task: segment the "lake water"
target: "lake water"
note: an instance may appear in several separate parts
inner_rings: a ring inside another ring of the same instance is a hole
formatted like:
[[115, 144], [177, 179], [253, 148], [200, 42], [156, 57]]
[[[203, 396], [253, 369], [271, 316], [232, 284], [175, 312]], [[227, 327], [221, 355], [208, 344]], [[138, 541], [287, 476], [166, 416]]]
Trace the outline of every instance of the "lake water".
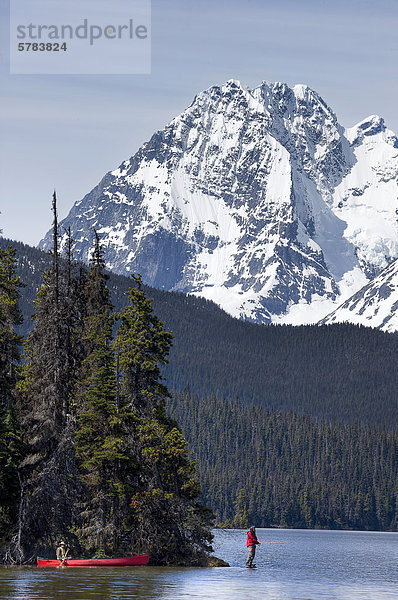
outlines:
[[236, 600], [379, 600], [398, 598], [398, 534], [394, 533], [258, 529], [257, 536], [264, 544], [257, 549], [256, 559], [257, 569], [244, 569], [246, 532], [242, 530], [216, 530], [214, 545], [216, 555], [230, 563], [231, 568], [168, 568], [144, 567], [109, 569], [39, 569], [32, 567], [20, 567], [0, 568], [0, 600], [193, 600], [197, 599]]

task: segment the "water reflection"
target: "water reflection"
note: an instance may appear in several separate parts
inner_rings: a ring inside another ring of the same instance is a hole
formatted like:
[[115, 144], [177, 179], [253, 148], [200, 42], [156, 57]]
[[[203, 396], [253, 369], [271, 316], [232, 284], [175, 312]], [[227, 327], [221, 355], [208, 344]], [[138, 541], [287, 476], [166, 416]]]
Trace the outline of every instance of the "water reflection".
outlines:
[[258, 530], [258, 538], [264, 542], [256, 554], [257, 570], [248, 570], [243, 567], [246, 555], [244, 530], [216, 531], [215, 552], [231, 564], [231, 568], [195, 569], [191, 568], [179, 569], [144, 567], [109, 569], [71, 569], [0, 568], [0, 599], [5, 600], [192, 600], [198, 599], [231, 600], [355, 600], [396, 600], [398, 585], [396, 566], [398, 559], [398, 534], [347, 532], [321, 532], [290, 530]]

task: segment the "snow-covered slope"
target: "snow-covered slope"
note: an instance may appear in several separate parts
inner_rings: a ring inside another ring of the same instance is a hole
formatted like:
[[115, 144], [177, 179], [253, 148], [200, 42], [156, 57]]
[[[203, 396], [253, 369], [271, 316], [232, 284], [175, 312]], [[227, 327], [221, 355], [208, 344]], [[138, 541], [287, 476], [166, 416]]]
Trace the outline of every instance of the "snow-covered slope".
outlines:
[[328, 324], [340, 322], [346, 322], [379, 328], [388, 332], [398, 331], [398, 259], [386, 268], [376, 277], [329, 315], [320, 322], [323, 324]]
[[[199, 94], [188, 108], [115, 170], [107, 174], [95, 188], [74, 206], [62, 225], [71, 227], [77, 257], [87, 261], [92, 245], [92, 228], [96, 229], [101, 237], [108, 266], [119, 273], [141, 272], [145, 281], [152, 286], [200, 295], [212, 299], [233, 315], [262, 322], [317, 322], [364, 285], [398, 256], [397, 209], [398, 142], [379, 117], [371, 117], [345, 133], [335, 115], [318, 94], [304, 85], [262, 84], [251, 91], [232, 79], [221, 87], [215, 86]], [[42, 249], [50, 246], [52, 237], [48, 234], [41, 244]]]
[[348, 225], [344, 235], [358, 248], [357, 256], [365, 272], [372, 277], [389, 263], [390, 259], [398, 256], [397, 220], [398, 208], [398, 141], [396, 136], [386, 128], [383, 119], [373, 115], [345, 132], [355, 155], [355, 162], [350, 171], [336, 188], [334, 196], [333, 212]]

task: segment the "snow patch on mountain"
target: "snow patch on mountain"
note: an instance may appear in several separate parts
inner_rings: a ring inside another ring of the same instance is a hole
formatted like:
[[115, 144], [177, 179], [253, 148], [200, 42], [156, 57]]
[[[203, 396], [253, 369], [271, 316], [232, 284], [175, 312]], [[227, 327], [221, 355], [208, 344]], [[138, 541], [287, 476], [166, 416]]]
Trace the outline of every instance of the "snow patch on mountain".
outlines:
[[372, 116], [345, 132], [353, 148], [355, 162], [343, 180], [335, 189], [333, 201], [333, 212], [347, 224], [345, 236], [358, 250], [357, 255], [364, 270], [372, 277], [391, 262], [398, 254], [397, 220], [398, 198], [397, 190], [398, 164], [398, 144], [396, 136], [385, 127], [383, 118]]

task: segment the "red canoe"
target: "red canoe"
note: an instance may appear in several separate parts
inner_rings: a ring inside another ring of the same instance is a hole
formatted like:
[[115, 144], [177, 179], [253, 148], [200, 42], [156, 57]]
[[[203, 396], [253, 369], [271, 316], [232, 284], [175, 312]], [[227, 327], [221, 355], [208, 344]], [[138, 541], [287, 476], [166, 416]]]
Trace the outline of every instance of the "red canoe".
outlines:
[[[149, 560], [149, 555], [143, 555], [141, 556], [136, 556], [121, 558], [116, 558], [70, 559], [66, 559], [62, 565], [66, 567], [110, 567], [133, 566], [146, 565]], [[37, 567], [57, 567], [61, 565], [61, 560], [46, 559], [37, 557]]]

